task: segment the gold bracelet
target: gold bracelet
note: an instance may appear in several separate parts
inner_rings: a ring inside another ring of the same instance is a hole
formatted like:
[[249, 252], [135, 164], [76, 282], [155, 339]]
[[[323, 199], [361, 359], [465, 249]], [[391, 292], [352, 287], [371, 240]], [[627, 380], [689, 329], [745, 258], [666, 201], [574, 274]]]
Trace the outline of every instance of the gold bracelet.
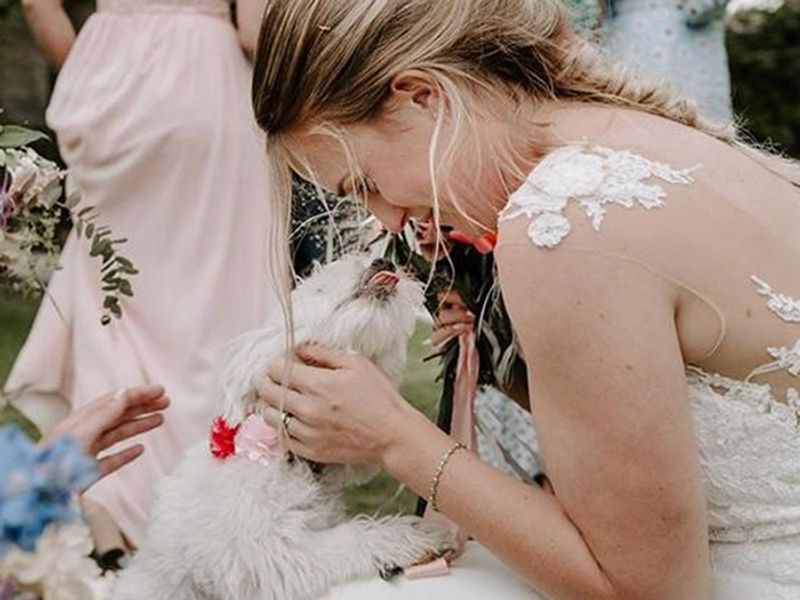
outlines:
[[428, 502], [433, 510], [438, 511], [436, 500], [439, 483], [445, 468], [454, 453], [459, 450], [465, 450], [467, 449], [462, 443], [458, 442], [448, 450], [442, 457], [438, 464], [431, 482]]

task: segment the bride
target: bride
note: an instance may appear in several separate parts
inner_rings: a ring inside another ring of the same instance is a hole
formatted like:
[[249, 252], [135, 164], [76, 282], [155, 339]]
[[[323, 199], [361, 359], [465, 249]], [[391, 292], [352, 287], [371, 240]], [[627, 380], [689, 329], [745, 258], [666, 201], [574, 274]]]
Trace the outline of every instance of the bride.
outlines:
[[256, 53], [254, 103], [257, 120], [268, 135], [275, 184], [288, 212], [290, 167], [338, 194], [358, 194], [389, 230], [400, 230], [409, 219], [432, 219], [474, 235], [496, 230], [497, 279], [528, 371], [529, 393], [549, 483], [543, 487], [525, 485], [480, 462], [408, 405], [364, 359], [316, 348], [301, 349], [283, 388], [284, 364], [273, 364], [262, 395], [274, 408], [268, 418], [276, 427], [287, 409], [292, 447], [301, 455], [322, 462], [378, 463], [477, 539], [448, 577], [390, 585], [376, 580], [335, 589], [332, 598], [467, 598], [795, 600], [800, 597], [800, 354], [800, 172], [797, 165], [739, 143], [734, 129], [708, 124], [682, 97], [603, 62], [592, 47], [572, 37], [563, 8], [554, 0], [270, 0]]

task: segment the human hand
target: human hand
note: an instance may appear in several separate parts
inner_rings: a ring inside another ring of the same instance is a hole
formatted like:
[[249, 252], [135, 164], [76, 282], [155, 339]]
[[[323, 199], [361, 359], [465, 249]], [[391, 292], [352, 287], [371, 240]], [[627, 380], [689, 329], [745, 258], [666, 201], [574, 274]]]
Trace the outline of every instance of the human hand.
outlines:
[[[278, 360], [268, 367], [266, 379], [260, 391], [260, 398], [269, 405], [265, 412], [265, 419], [272, 426], [280, 429], [286, 426], [290, 449], [302, 457], [321, 463], [382, 464], [385, 455], [401, 431], [417, 417], [425, 418], [406, 402], [385, 376], [367, 359], [359, 355], [342, 353], [315, 346], [304, 346], [296, 350], [295, 355], [298, 360], [287, 359]], [[285, 387], [281, 383], [286, 375]], [[289, 415], [285, 420], [283, 411]]]
[[[161, 412], [170, 404], [163, 387], [155, 385], [129, 388], [112, 395], [105, 395], [73, 411], [41, 441], [39, 445], [48, 445], [61, 436], [72, 436], [86, 454], [96, 458], [99, 453], [120, 442], [160, 426], [164, 422]], [[98, 460], [98, 473], [101, 478], [128, 464], [140, 456], [145, 448], [140, 444], [135, 444]]]
[[437, 229], [432, 221], [424, 220], [414, 222], [414, 233], [418, 251], [429, 261], [440, 260], [446, 257], [448, 252], [446, 241], [446, 236], [441, 231]]
[[457, 292], [452, 290], [440, 297], [440, 308], [433, 327], [433, 332], [430, 338], [431, 345], [435, 348], [440, 348], [454, 337], [466, 332], [473, 331], [475, 318]]

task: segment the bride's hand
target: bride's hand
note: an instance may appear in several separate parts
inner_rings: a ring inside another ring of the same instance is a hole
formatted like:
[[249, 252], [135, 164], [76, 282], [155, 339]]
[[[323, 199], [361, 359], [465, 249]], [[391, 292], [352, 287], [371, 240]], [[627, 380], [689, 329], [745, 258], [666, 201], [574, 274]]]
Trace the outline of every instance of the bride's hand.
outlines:
[[[314, 346], [305, 346], [296, 350], [296, 359], [289, 366], [286, 360], [279, 360], [268, 367], [268, 374], [259, 395], [269, 406], [265, 414], [266, 422], [279, 429], [286, 423], [290, 449], [301, 456], [313, 461], [325, 463], [361, 463], [380, 464], [401, 432], [422, 415], [409, 405], [381, 372], [367, 359], [358, 355], [341, 353]], [[291, 416], [285, 420], [283, 410]], [[286, 386], [282, 385], [286, 375]]]

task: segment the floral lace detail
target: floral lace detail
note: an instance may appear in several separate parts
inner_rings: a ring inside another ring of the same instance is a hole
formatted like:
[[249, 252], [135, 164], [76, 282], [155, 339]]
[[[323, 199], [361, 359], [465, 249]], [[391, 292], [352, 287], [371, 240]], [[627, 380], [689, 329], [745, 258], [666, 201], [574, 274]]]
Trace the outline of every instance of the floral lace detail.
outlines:
[[771, 286], [756, 276], [751, 276], [752, 281], [759, 286], [758, 294], [768, 297], [768, 308], [786, 322], [796, 323], [800, 323], [800, 302], [784, 294], [779, 293], [773, 290]]
[[787, 405], [775, 399], [769, 385], [741, 381], [710, 373], [690, 365], [686, 373], [706, 498], [712, 566], [716, 572], [737, 573], [758, 578], [769, 593], [758, 597], [771, 598], [796, 597], [800, 586], [800, 431], [797, 418], [799, 405]]
[[[706, 372], [694, 367], [686, 367], [704, 475], [707, 480], [710, 534], [711, 540], [728, 542], [763, 539], [800, 533], [800, 472], [797, 467], [797, 454], [800, 450], [800, 430], [798, 426], [796, 409], [774, 399], [769, 385], [745, 382]], [[777, 517], [785, 512], [788, 518]]]
[[763, 414], [769, 414], [783, 422], [797, 426], [800, 434], [800, 396], [795, 389], [790, 389], [787, 393], [787, 402], [781, 402], [775, 398], [770, 385], [732, 379], [718, 374], [711, 374], [690, 365], [687, 369], [687, 376], [690, 383], [698, 383], [709, 386], [719, 393], [738, 402], [746, 404], [755, 410]]
[[539, 162], [519, 189], [512, 194], [507, 205], [500, 214], [500, 220], [510, 220], [522, 215], [533, 219], [527, 233], [534, 244], [550, 249], [562, 241], [571, 231], [570, 221], [562, 214], [571, 199], [583, 207], [595, 230], [599, 231], [607, 211], [606, 206], [614, 204], [629, 208], [638, 205], [648, 210], [662, 206], [667, 193], [661, 184], [646, 182], [651, 179], [657, 179], [667, 183], [688, 185], [693, 182], [692, 172], [699, 167], [677, 170], [666, 164], [652, 161], [626, 150], [615, 150], [598, 146], [570, 145], [552, 152]]
[[[800, 376], [800, 339], [791, 347], [782, 346], [770, 347], [766, 350], [775, 361], [760, 366], [753, 370], [747, 379], [757, 376], [781, 370], [785, 370], [796, 377]], [[752, 281], [758, 285], [758, 293], [768, 298], [767, 304], [770, 310], [784, 321], [791, 323], [800, 323], [800, 302], [785, 294], [777, 292], [768, 284], [756, 276], [751, 276]], [[788, 406], [793, 407], [798, 420], [800, 420], [800, 394], [795, 388], [789, 388], [786, 395], [786, 402]]]

